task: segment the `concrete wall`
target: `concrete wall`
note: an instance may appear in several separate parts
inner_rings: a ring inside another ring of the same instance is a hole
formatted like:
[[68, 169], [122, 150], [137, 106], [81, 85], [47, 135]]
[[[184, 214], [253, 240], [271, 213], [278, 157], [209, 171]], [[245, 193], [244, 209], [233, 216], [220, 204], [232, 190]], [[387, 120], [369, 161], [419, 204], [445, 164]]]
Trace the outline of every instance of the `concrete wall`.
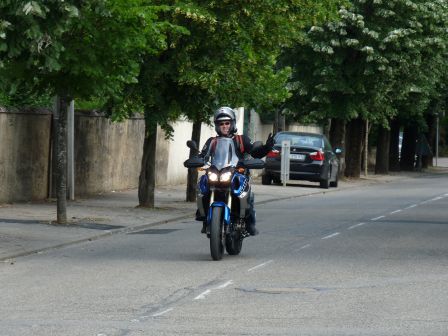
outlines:
[[144, 135], [144, 119], [131, 119], [119, 123], [115, 123], [104, 117], [87, 116], [76, 114], [75, 119], [75, 195], [82, 195], [105, 192], [113, 190], [120, 190], [137, 187], [143, 149]]
[[49, 165], [51, 116], [48, 112], [42, 111], [31, 111], [27, 113], [4, 113], [0, 112], [0, 203], [15, 201], [40, 200], [47, 198], [48, 186]]
[[[109, 119], [96, 115], [77, 112], [75, 116], [75, 193], [76, 197], [97, 193], [134, 188], [138, 186], [145, 128], [143, 119], [130, 119], [120, 123], [113, 123]], [[0, 203], [8, 202], [46, 199], [48, 195], [50, 161], [51, 111], [34, 111], [26, 113], [10, 113], [0, 109]], [[174, 129], [173, 139], [166, 140], [162, 129], [158, 129], [158, 143], [156, 155], [156, 185], [186, 184], [187, 171], [183, 164], [189, 153], [186, 143], [191, 138], [192, 124], [182, 119], [172, 125]], [[258, 114], [251, 111], [248, 133], [254, 142], [261, 139], [264, 143], [273, 126], [262, 124]], [[209, 137], [216, 135], [214, 127], [202, 124], [200, 149]], [[237, 128], [242, 134], [244, 123], [244, 109], [237, 109]], [[320, 128], [291, 125], [288, 130], [321, 131]], [[262, 171], [254, 171], [254, 176], [258, 175]]]

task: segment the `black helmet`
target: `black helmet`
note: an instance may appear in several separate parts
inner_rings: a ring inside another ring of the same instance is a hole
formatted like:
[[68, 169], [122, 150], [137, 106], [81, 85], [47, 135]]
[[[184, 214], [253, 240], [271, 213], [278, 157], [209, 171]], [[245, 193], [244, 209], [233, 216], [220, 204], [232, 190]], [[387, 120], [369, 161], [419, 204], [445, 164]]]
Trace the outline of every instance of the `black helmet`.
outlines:
[[237, 132], [236, 123], [236, 116], [235, 112], [232, 108], [228, 107], [220, 107], [215, 111], [214, 116], [215, 131], [219, 134], [217, 135], [221, 135], [220, 130], [219, 123], [226, 120], [230, 121], [231, 125], [229, 131], [229, 135], [231, 135]]

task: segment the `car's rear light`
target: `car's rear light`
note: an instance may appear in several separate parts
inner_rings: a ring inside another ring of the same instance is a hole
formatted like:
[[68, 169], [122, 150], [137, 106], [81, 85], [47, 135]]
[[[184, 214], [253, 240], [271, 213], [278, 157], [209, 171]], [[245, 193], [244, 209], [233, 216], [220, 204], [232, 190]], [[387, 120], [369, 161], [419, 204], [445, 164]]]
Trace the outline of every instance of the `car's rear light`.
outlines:
[[271, 151], [267, 153], [269, 154], [265, 155], [269, 158], [279, 158], [280, 156], [280, 152], [277, 150], [274, 149]]
[[309, 154], [311, 159], [314, 161], [323, 161], [324, 159], [324, 154], [320, 151], [316, 151], [318, 152], [313, 152]]

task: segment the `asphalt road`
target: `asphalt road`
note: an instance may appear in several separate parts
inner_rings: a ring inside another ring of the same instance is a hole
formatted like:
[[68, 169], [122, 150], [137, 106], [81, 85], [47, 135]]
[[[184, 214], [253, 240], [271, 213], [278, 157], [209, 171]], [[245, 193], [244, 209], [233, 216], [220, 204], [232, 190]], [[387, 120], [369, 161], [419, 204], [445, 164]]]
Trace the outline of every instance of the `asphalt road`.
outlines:
[[96, 335], [373, 335], [430, 335], [448, 335], [448, 180], [444, 174], [418, 178], [411, 178], [390, 183], [263, 204], [257, 208], [259, 236], [245, 240], [241, 256], [225, 256], [221, 262], [211, 262], [207, 239], [200, 235], [200, 222], [190, 221], [166, 224], [143, 232], [117, 235], [104, 239], [17, 259], [12, 263], [0, 263], [0, 335]]

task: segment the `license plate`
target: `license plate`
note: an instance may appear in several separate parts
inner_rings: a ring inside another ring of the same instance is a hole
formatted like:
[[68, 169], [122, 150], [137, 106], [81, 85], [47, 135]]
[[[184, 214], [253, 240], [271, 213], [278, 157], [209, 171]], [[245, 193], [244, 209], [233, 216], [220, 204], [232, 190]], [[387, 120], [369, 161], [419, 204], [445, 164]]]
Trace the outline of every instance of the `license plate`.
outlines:
[[290, 159], [302, 161], [304, 161], [306, 156], [302, 154], [290, 154]]

